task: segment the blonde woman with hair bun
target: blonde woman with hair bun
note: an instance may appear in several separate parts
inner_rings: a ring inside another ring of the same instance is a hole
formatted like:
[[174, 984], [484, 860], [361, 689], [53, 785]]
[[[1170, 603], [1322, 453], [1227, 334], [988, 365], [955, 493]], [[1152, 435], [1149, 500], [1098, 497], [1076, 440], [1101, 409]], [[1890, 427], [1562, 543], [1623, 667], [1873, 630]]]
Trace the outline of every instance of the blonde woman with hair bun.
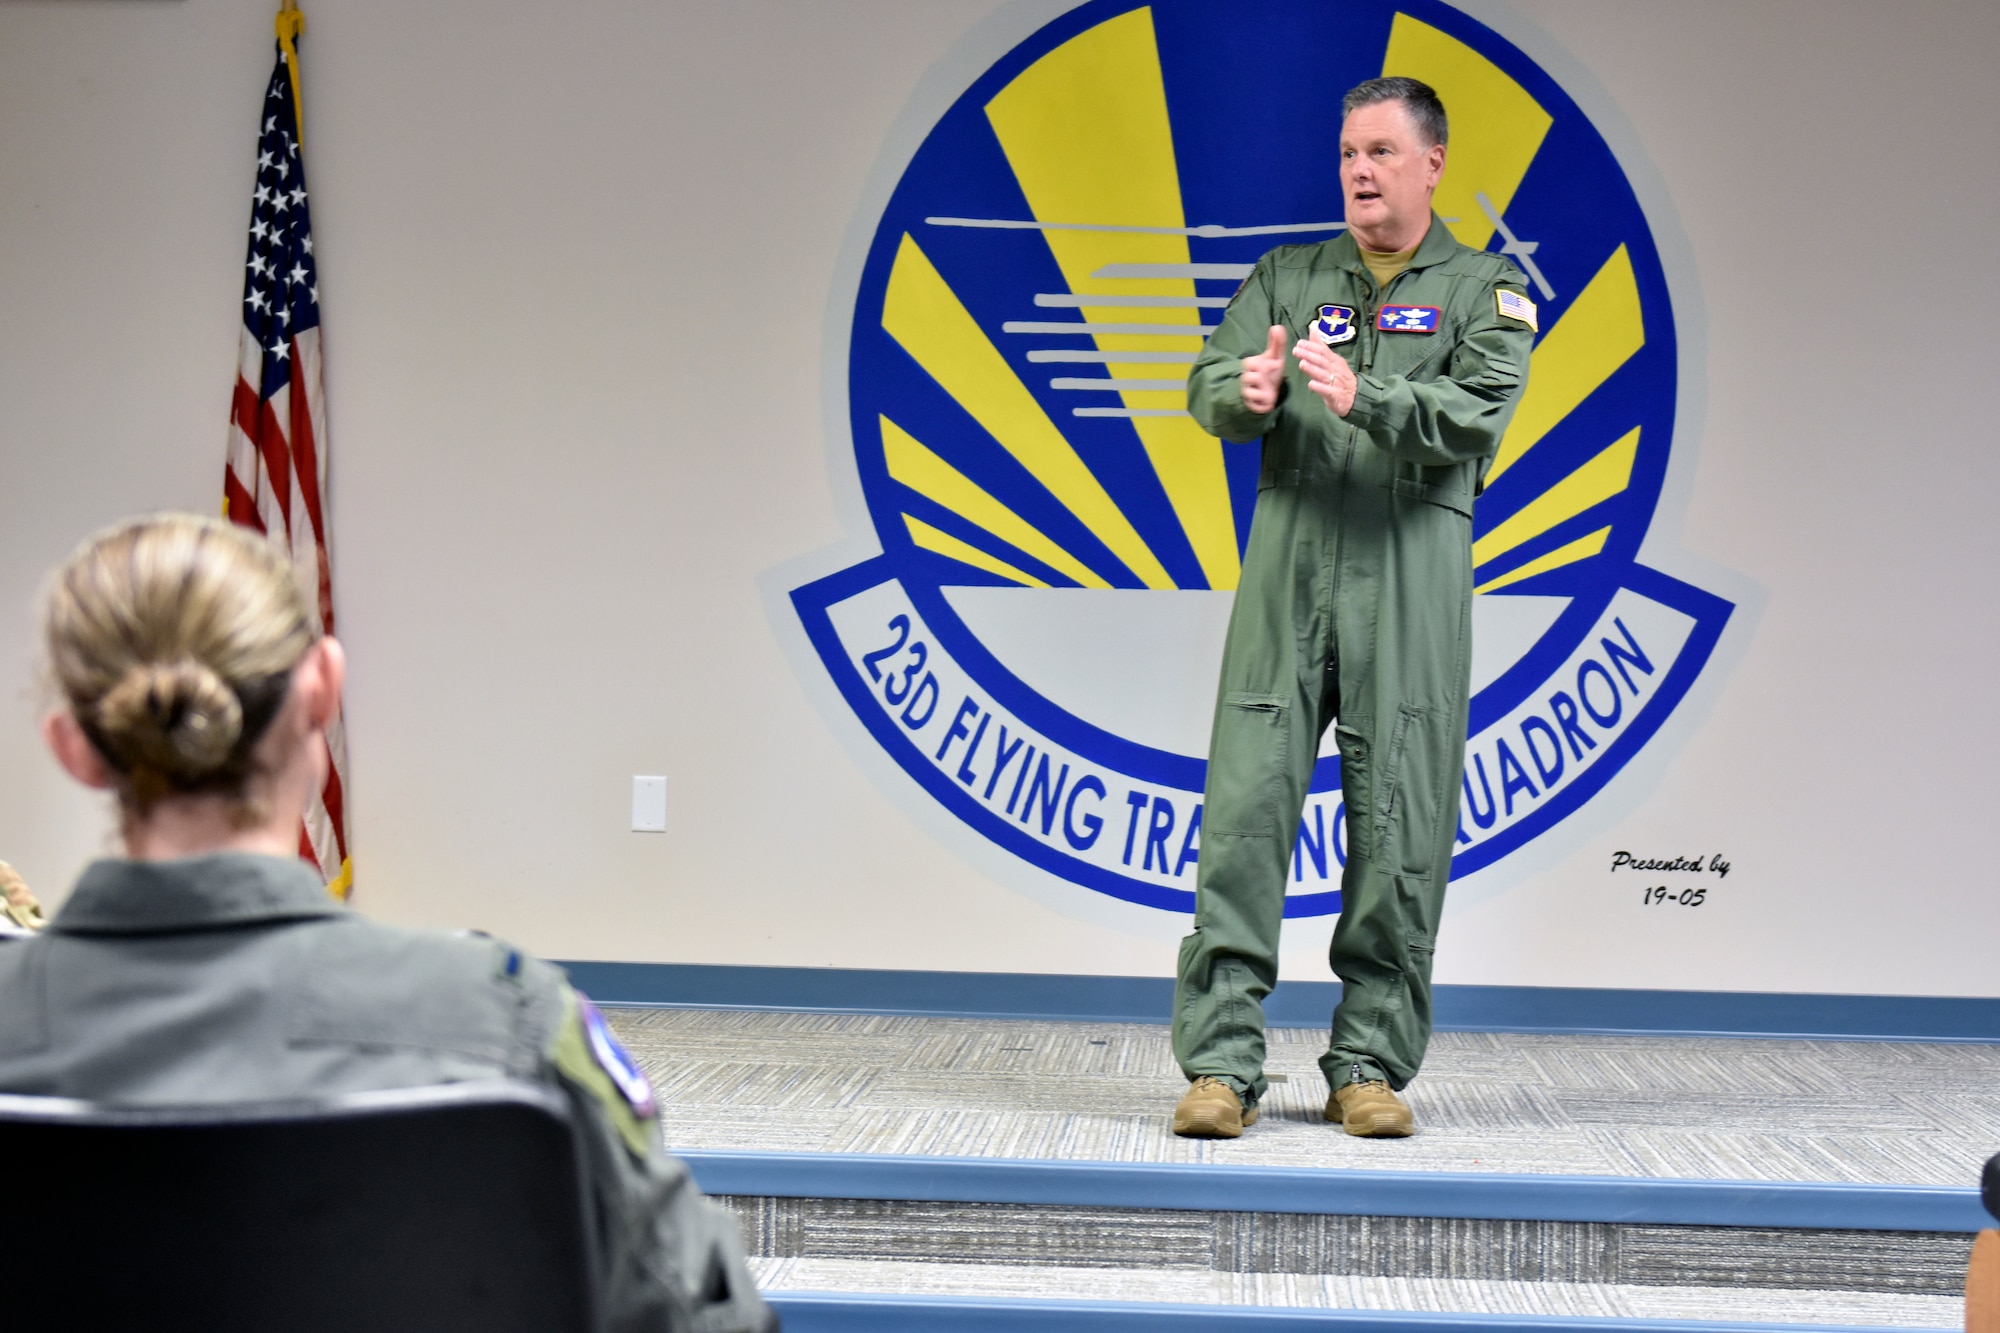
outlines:
[[663, 1144], [650, 1085], [599, 1013], [554, 967], [483, 935], [410, 931], [371, 921], [333, 899], [298, 851], [301, 818], [326, 775], [325, 728], [337, 712], [346, 664], [338, 642], [315, 634], [316, 614], [284, 554], [253, 533], [212, 519], [170, 513], [125, 522], [87, 541], [50, 581], [42, 626], [54, 700], [42, 731], [61, 767], [82, 784], [115, 793], [124, 857], [94, 861], [41, 932], [0, 938], [0, 1092], [146, 1105], [260, 1101], [510, 1077], [538, 1080], [571, 1104], [597, 1220], [599, 1302], [605, 1329], [760, 1333], [777, 1325], [748, 1272], [734, 1220], [710, 1203]]
[[225, 849], [290, 857], [297, 851], [300, 819], [326, 778], [325, 728], [336, 712], [346, 666], [338, 641], [314, 635], [314, 614], [282, 553], [250, 531], [213, 519], [171, 514], [123, 523], [86, 542], [55, 577], [47, 595], [44, 630], [49, 673], [62, 701], [44, 720], [44, 737], [63, 768], [84, 785], [116, 791], [128, 855], [154, 861]]

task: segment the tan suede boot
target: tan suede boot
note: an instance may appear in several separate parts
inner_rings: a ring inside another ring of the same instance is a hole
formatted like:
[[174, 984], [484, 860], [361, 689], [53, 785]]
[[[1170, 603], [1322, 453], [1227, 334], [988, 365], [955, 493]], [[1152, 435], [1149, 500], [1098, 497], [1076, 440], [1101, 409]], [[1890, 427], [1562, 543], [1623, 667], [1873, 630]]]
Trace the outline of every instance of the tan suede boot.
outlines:
[[1259, 1118], [1256, 1107], [1245, 1109], [1233, 1088], [1218, 1079], [1203, 1076], [1194, 1082], [1175, 1108], [1172, 1124], [1172, 1133], [1186, 1137], [1209, 1138], [1236, 1138]]
[[1414, 1132], [1414, 1118], [1409, 1108], [1384, 1081], [1352, 1082], [1333, 1091], [1324, 1111], [1325, 1120], [1341, 1124], [1347, 1134], [1364, 1137], [1405, 1137]]

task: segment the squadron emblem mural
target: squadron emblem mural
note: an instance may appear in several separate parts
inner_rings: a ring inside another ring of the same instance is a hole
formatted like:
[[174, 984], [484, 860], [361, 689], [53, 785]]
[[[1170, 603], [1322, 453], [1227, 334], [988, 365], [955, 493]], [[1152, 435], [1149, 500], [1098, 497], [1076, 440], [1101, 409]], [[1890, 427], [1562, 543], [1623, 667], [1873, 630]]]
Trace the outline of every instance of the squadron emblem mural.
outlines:
[[[1380, 75], [1410, 75], [1436, 87], [1451, 117], [1450, 156], [1434, 205], [1461, 243], [1506, 252], [1528, 275], [1536, 340], [1528, 386], [1475, 509], [1474, 691], [1454, 874], [1490, 866], [1578, 813], [1654, 736], [1710, 660], [1732, 604], [1637, 562], [1674, 446], [1678, 346], [1673, 303], [1644, 212], [1610, 147], [1560, 87], [1521, 52], [1458, 10], [1422, 0], [1263, 0], [1224, 8], [1192, 0], [1100, 0], [1068, 12], [990, 66], [939, 119], [905, 170], [873, 232], [848, 332], [846, 396], [853, 462], [882, 554], [793, 590], [795, 614], [845, 703], [925, 794], [999, 849], [1078, 885], [1134, 903], [1189, 912], [1201, 830], [1204, 757], [1222, 635], [1256, 496], [1260, 446], [1222, 444], [1187, 416], [1185, 379], [1205, 336], [1259, 255], [1275, 245], [1323, 240], [1341, 229], [1337, 107], [1323, 95]], [[1317, 767], [1294, 855], [1288, 916], [1336, 913], [1343, 848], [1339, 760], [1329, 744]], [[1354, 338], [1354, 310], [1323, 306], [1309, 331], [1329, 344]], [[1403, 305], [1378, 312], [1382, 331], [1434, 329], [1436, 310]]]

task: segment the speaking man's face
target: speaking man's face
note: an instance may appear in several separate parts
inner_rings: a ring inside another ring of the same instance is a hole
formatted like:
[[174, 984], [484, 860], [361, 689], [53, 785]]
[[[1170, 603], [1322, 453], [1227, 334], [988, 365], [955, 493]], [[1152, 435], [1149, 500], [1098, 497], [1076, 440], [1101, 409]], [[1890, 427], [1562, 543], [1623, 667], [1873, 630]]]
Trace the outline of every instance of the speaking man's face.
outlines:
[[1444, 146], [1426, 144], [1405, 104], [1398, 99], [1359, 106], [1343, 123], [1341, 134], [1341, 177], [1348, 226], [1365, 249], [1397, 252], [1421, 241], [1429, 225], [1431, 196], [1441, 176], [1445, 157]]

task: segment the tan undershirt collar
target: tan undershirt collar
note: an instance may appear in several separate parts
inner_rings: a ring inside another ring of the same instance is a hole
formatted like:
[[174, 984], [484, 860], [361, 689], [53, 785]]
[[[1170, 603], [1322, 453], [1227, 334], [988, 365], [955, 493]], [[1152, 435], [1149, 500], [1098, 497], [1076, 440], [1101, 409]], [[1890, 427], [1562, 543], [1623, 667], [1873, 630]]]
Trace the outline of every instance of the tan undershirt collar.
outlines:
[[1384, 291], [1395, 277], [1407, 268], [1417, 249], [1421, 244], [1421, 240], [1407, 249], [1394, 252], [1377, 252], [1358, 246], [1361, 257], [1375, 279], [1379, 292]]

